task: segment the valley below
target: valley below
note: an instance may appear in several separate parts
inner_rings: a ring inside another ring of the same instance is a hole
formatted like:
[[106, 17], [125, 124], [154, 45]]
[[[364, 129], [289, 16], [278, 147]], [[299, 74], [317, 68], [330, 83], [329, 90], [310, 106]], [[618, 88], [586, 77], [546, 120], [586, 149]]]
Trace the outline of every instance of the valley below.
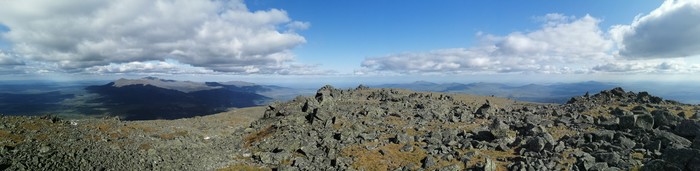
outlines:
[[52, 115], [66, 119], [117, 117], [122, 120], [137, 120], [176, 119], [215, 114], [238, 108], [262, 106], [273, 101], [282, 101], [291, 99], [296, 96], [314, 94], [313, 90], [298, 89], [269, 85], [259, 85], [241, 81], [219, 82], [199, 82], [170, 80], [153, 77], [146, 77], [138, 79], [119, 79], [107, 83], [97, 82], [75, 83], [63, 85], [67, 83], [32, 83], [0, 85], [0, 113], [5, 115], [22, 116], [31, 116]]

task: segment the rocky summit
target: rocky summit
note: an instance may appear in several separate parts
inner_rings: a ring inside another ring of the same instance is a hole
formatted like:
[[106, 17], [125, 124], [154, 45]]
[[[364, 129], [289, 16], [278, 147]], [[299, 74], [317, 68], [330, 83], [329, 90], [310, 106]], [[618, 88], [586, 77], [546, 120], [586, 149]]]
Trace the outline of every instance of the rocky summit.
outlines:
[[632, 170], [700, 170], [700, 106], [683, 104], [653, 96], [646, 92], [634, 93], [618, 88], [571, 98], [566, 104], [545, 104], [524, 102], [492, 97], [408, 91], [400, 89], [375, 89], [362, 86], [352, 89], [340, 89], [325, 85], [312, 97], [298, 97], [290, 101], [273, 103], [265, 108], [242, 109], [216, 115], [168, 121], [73, 120], [69, 121], [48, 117], [0, 117], [0, 168], [12, 170], [82, 169], [87, 170], [360, 170]]
[[638, 93], [626, 92], [620, 88], [603, 91], [597, 94], [574, 97], [565, 105], [520, 103], [501, 99], [487, 99], [483, 97], [412, 92], [394, 89], [371, 89], [360, 87], [350, 90], [341, 90], [326, 86], [318, 91], [315, 97], [300, 97], [290, 102], [270, 105], [263, 118], [254, 122], [248, 130], [255, 130], [244, 138], [244, 145], [256, 165], [283, 170], [496, 170], [636, 170], [700, 170], [700, 137], [696, 138], [700, 128], [697, 118], [698, 107], [661, 99], [644, 92]]

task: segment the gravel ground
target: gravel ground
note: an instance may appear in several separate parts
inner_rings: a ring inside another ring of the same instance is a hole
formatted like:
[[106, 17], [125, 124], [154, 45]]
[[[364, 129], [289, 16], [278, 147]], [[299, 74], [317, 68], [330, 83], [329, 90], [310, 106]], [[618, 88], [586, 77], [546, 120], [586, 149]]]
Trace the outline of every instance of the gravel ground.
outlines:
[[0, 169], [11, 170], [212, 170], [232, 165], [240, 153], [240, 134], [247, 125], [251, 122], [261, 117], [264, 112], [265, 107], [254, 107], [233, 110], [228, 112], [208, 116], [174, 120], [132, 121], [121, 121], [114, 119], [63, 120], [53, 117], [34, 117], [0, 116]]

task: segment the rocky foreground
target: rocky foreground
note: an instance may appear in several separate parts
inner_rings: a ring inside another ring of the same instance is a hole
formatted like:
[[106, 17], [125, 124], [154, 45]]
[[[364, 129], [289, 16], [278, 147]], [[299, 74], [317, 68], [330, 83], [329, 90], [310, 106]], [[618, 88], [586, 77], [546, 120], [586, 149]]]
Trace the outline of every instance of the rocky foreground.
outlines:
[[149, 121], [129, 122], [114, 120], [61, 120], [54, 118], [0, 117], [0, 168], [14, 170], [239, 170], [511, 170], [700, 170], [700, 106], [688, 105], [662, 99], [645, 93], [626, 92], [620, 88], [604, 91], [597, 94], [574, 97], [565, 105], [529, 103], [497, 98], [465, 95], [414, 92], [396, 89], [372, 89], [361, 86], [355, 89], [342, 90], [327, 86], [320, 89], [314, 97], [299, 97], [289, 102], [274, 103], [266, 108], [244, 109], [210, 116], [170, 121]]

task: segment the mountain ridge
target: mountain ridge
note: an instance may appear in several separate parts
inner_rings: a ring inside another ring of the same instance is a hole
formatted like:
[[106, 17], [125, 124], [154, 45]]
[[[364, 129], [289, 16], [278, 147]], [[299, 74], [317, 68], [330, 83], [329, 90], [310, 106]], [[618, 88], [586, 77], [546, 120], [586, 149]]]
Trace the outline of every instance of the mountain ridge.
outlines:
[[388, 84], [376, 85], [373, 87], [384, 88], [403, 88], [416, 91], [443, 92], [448, 93], [457, 93], [472, 94], [488, 96], [492, 95], [494, 96], [526, 101], [546, 103], [557, 103], [562, 104], [566, 102], [570, 96], [574, 96], [588, 92], [596, 92], [616, 87], [616, 85], [609, 83], [591, 81], [576, 83], [557, 83], [546, 85], [535, 84], [517, 85], [513, 85], [498, 83], [477, 82], [475, 83], [441, 83], [441, 84], [423, 81], [410, 83], [400, 84]]
[[110, 112], [119, 116], [126, 120], [178, 119], [223, 112], [232, 108], [239, 108], [256, 106], [267, 103], [271, 98], [256, 93], [259, 91], [270, 91], [264, 87], [251, 84], [244, 84], [248, 86], [227, 85], [209, 82], [201, 83], [189, 81], [180, 81], [160, 79], [155, 77], [146, 77], [141, 79], [120, 79], [101, 86], [89, 86], [84, 89], [90, 93], [94, 93], [101, 96], [90, 101], [92, 103], [99, 103]]

